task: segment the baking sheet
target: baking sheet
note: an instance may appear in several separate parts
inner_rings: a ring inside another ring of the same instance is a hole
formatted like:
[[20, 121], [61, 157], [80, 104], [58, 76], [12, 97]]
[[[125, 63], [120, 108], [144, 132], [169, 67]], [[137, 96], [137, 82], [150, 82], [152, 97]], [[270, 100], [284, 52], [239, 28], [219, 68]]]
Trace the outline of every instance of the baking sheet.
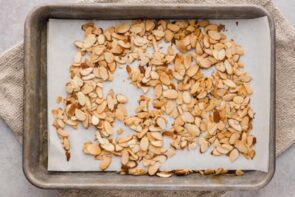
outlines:
[[[223, 20], [210, 20], [213, 22], [225, 25], [227, 37], [233, 39], [244, 48], [246, 55], [241, 58], [241, 62], [245, 63], [245, 69], [253, 78], [251, 85], [255, 93], [251, 98], [251, 105], [256, 114], [253, 124], [252, 134], [257, 137], [257, 144], [255, 145], [256, 155], [253, 160], [247, 160], [241, 157], [233, 163], [225, 156], [215, 157], [210, 155], [210, 150], [203, 154], [199, 153], [198, 149], [191, 151], [177, 151], [176, 155], [165, 162], [160, 169], [164, 170], [186, 168], [198, 170], [212, 168], [238, 169], [249, 170], [257, 170], [267, 172], [268, 168], [269, 142], [270, 92], [270, 68], [271, 62], [270, 32], [267, 17], [255, 18], [257, 19]], [[70, 161], [66, 161], [63, 149], [59, 139], [52, 125], [53, 119], [51, 113], [51, 109], [62, 106], [55, 102], [57, 96], [66, 96], [64, 88], [65, 83], [70, 79], [69, 72], [69, 66], [71, 65], [76, 50], [73, 44], [74, 40], [83, 40], [83, 31], [80, 29], [82, 24], [90, 21], [80, 20], [49, 19], [48, 26], [47, 61], [48, 129], [48, 171], [99, 171], [99, 161], [88, 155], [82, 152], [83, 143], [87, 141], [93, 141], [95, 137], [95, 128], [84, 129], [80, 124], [76, 130], [66, 126], [65, 130], [70, 134], [71, 152], [71, 157]], [[104, 87], [104, 95], [112, 88], [117, 94], [121, 93], [129, 96], [129, 102], [127, 103], [128, 115], [132, 115], [137, 105], [137, 99], [143, 93], [128, 82], [125, 69], [117, 69], [114, 75], [114, 81], [106, 83]], [[95, 20], [94, 23], [98, 26], [104, 28], [123, 22], [119, 20], [111, 21]], [[112, 171], [120, 169], [120, 158], [113, 156], [113, 161], [107, 171]], [[119, 126], [124, 129], [123, 137], [133, 132], [119, 122], [115, 122], [115, 129]]]

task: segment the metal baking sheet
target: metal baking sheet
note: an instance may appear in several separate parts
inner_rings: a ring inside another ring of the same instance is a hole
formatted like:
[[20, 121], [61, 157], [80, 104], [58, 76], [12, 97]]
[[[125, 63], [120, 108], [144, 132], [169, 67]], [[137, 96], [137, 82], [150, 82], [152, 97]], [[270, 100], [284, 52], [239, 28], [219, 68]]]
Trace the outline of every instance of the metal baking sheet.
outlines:
[[[270, 100], [264, 98], [269, 98], [270, 94], [270, 62], [271, 58], [269, 26], [267, 16], [250, 19], [220, 19], [210, 20], [212, 23], [224, 25], [227, 39], [233, 39], [238, 44], [242, 46], [245, 51], [245, 55], [241, 57], [241, 62], [245, 64], [244, 71], [248, 72], [253, 78], [251, 85], [255, 94], [250, 96], [252, 109], [255, 111], [255, 118], [253, 121], [253, 128], [251, 132], [257, 139], [255, 146], [256, 156], [251, 160], [240, 157], [234, 162], [230, 161], [227, 156], [216, 157], [211, 155], [212, 147], [205, 154], [200, 154], [199, 149], [191, 150], [178, 150], [174, 156], [161, 165], [160, 170], [187, 169], [198, 170], [224, 168], [230, 170], [240, 169], [243, 170], [259, 170], [267, 173], [268, 168], [269, 120]], [[70, 127], [65, 128], [69, 135], [71, 145], [71, 159], [66, 162], [64, 151], [54, 127], [52, 126], [53, 118], [51, 111], [54, 108], [63, 107], [63, 104], [57, 104], [55, 100], [59, 96], [66, 97], [64, 86], [70, 79], [69, 69], [76, 51], [73, 41], [83, 39], [84, 33], [81, 29], [81, 25], [87, 22], [93, 22], [99, 27], [106, 29], [112, 26], [122, 23], [132, 23], [128, 20], [80, 20], [50, 19], [48, 23], [47, 62], [48, 128], [48, 170], [55, 171], [100, 171], [99, 166], [100, 161], [96, 160], [92, 157], [82, 152], [84, 142], [94, 140], [95, 132], [94, 126], [86, 129], [80, 124], [76, 130]], [[144, 93], [132, 85], [128, 79], [128, 75], [124, 67], [115, 69], [113, 82], [104, 82], [103, 91], [105, 95], [112, 88], [116, 94], [120, 93], [129, 96], [129, 101], [126, 105], [129, 115], [133, 115], [139, 98]], [[106, 171], [118, 171], [121, 167], [120, 157], [113, 157], [112, 162]], [[124, 132], [121, 136], [127, 136], [135, 133], [130, 128], [126, 127], [119, 121], [115, 121], [114, 126], [114, 131], [119, 127], [124, 128]], [[166, 51], [169, 45], [163, 41], [158, 44], [162, 51]], [[211, 75], [215, 68], [201, 70], [207, 75]], [[151, 89], [147, 94], [151, 99], [153, 96], [153, 91]], [[169, 144], [168, 138], [164, 136], [165, 145]], [[172, 118], [167, 117], [169, 122], [173, 122]], [[136, 61], [130, 66], [137, 66]], [[112, 135], [115, 140], [117, 135]], [[175, 46], [174, 50], [178, 50]]]
[[[68, 4], [66, 5], [48, 5], [37, 8], [31, 12], [27, 19], [25, 27], [25, 93], [24, 142], [23, 163], [24, 173], [31, 182], [36, 185], [45, 188], [101, 188], [108, 189], [115, 188], [119, 189], [178, 190], [214, 190], [237, 189], [257, 189], [267, 184], [273, 175], [275, 162], [274, 157], [274, 143], [275, 115], [274, 100], [275, 96], [274, 79], [274, 27], [272, 19], [266, 11], [259, 7], [247, 5], [240, 6], [224, 5], [220, 6], [172, 5], [156, 5], [158, 6], [146, 5], [139, 6], [131, 5], [108, 4], [92, 5], [78, 5]], [[111, 172], [104, 173], [100, 172], [76, 172], [72, 173], [60, 172], [51, 172], [47, 171], [47, 142], [45, 139], [47, 132], [47, 59], [46, 55], [47, 25], [49, 18], [70, 19], [124, 19], [147, 18], [195, 18], [228, 19], [256, 18], [266, 16], [268, 20], [271, 40], [270, 46], [271, 54], [271, 71], [269, 83], [271, 88], [271, 93], [269, 98], [270, 106], [269, 130], [270, 134], [269, 153], [269, 164], [267, 173], [256, 171], [247, 171], [244, 176], [238, 177], [226, 175], [220, 176], [217, 179], [210, 176], [205, 177], [194, 175], [182, 177], [174, 177], [167, 179], [160, 179], [156, 177], [147, 177], [121, 176]]]

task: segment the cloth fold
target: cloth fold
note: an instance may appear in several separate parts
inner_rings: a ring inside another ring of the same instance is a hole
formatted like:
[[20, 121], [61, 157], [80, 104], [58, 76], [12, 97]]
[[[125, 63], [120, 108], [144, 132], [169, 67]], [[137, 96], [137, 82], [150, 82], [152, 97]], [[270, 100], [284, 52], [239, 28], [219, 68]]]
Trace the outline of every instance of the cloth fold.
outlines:
[[[183, 0], [163, 0], [159, 1], [153, 0], [112, 0], [108, 1], [92, 0], [80, 0], [79, 3], [95, 3], [99, 2], [124, 3], [135, 3], [139, 4], [158, 3], [187, 3], [210, 4], [218, 3], [219, 4], [242, 4], [249, 3], [262, 6], [270, 12], [274, 19], [276, 28], [276, 116], [276, 152], [278, 156], [295, 142], [295, 116], [295, 91], [292, 91], [292, 87], [295, 87], [295, 69], [292, 67], [295, 62], [295, 29], [291, 26], [274, 5], [271, 0]], [[0, 55], [0, 115], [11, 129], [20, 143], [22, 142], [23, 126], [23, 80], [24, 58], [23, 43], [21, 42]], [[146, 196], [197, 196], [212, 197], [219, 196], [224, 192], [173, 192], [169, 191], [165, 192], [139, 191], [128, 192], [124, 191], [106, 191], [102, 190], [98, 191], [87, 191], [67, 190], [60, 192], [62, 196]]]

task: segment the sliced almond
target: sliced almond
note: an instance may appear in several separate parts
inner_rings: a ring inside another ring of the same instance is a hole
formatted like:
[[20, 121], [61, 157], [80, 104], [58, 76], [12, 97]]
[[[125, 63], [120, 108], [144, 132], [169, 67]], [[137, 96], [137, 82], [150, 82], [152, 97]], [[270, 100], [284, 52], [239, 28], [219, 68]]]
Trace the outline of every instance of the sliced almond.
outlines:
[[98, 125], [99, 121], [99, 118], [96, 116], [94, 115], [91, 117], [91, 121], [93, 125]]
[[123, 24], [122, 24], [118, 26], [117, 26], [115, 31], [118, 33], [122, 34], [125, 33], [130, 29], [130, 25], [126, 23], [125, 23]]
[[158, 84], [154, 89], [154, 95], [156, 99], [161, 97], [163, 89], [162, 90], [162, 85]]
[[83, 121], [86, 119], [86, 116], [84, 112], [78, 109], [75, 110], [75, 115], [78, 120]]
[[240, 132], [242, 131], [241, 125], [240, 125], [239, 121], [233, 119], [229, 119], [228, 122], [231, 127]]
[[184, 102], [188, 104], [191, 103], [192, 99], [190, 93], [188, 91], [184, 91], [182, 95], [183, 99]]
[[208, 35], [209, 35], [211, 39], [218, 40], [222, 39], [221, 38], [221, 36], [219, 32], [215, 31], [208, 31]]
[[118, 94], [116, 97], [119, 103], [123, 103], [124, 104], [128, 102], [128, 98], [125, 96], [121, 94]]
[[244, 100], [242, 96], [235, 96], [233, 99], [234, 102], [238, 104], [241, 104]]
[[185, 127], [190, 134], [194, 137], [196, 137], [200, 135], [200, 131], [199, 127], [193, 124], [187, 124], [189, 123], [185, 124]]
[[234, 149], [230, 152], [229, 157], [230, 161], [233, 162], [239, 157], [239, 151], [236, 149]]
[[201, 58], [201, 56], [198, 60], [200, 65], [200, 67], [204, 68], [208, 68], [211, 67], [212, 63], [208, 58]]
[[245, 153], [245, 155], [248, 151], [248, 148], [247, 147], [242, 141], [238, 140], [237, 139], [234, 145], [241, 153]]
[[241, 170], [236, 170], [235, 172], [236, 176], [240, 176], [244, 175], [244, 172]]
[[178, 26], [174, 24], [171, 24], [171, 23], [167, 25], [167, 28], [172, 31], [175, 32], [179, 31], [180, 30], [179, 26]]
[[63, 130], [59, 128], [59, 129], [56, 130], [58, 135], [62, 137], [68, 137], [68, 134]]
[[78, 101], [81, 106], [84, 106], [86, 102], [86, 100], [85, 96], [82, 92], [78, 92], [77, 95]]
[[163, 171], [161, 172], [157, 172], [157, 174], [156, 175], [162, 178], [168, 178], [172, 176], [172, 173], [171, 172], [167, 172]]
[[125, 165], [128, 163], [129, 159], [129, 154], [127, 150], [125, 148], [122, 152], [121, 158], [121, 162], [124, 166]]
[[228, 79], [227, 79], [223, 81], [225, 85], [231, 88], [235, 88], [236, 86], [236, 85], [232, 80]]
[[149, 141], [147, 137], [143, 137], [140, 142], [140, 146], [141, 150], [146, 151], [148, 150], [149, 145]]
[[112, 127], [110, 123], [108, 121], [104, 121], [104, 128], [106, 132], [110, 135], [114, 134], [113, 133]]
[[194, 122], [194, 118], [192, 114], [189, 112], [183, 112], [181, 115], [181, 119], [185, 122], [193, 123]]
[[154, 163], [156, 164], [154, 164], [150, 166], [149, 166], [148, 170], [148, 174], [151, 175], [152, 175], [156, 174], [160, 167], [160, 163], [156, 162]]
[[196, 75], [199, 70], [199, 66], [195, 65], [192, 66], [191, 65], [187, 71], [187, 75], [190, 77], [192, 77]]
[[101, 66], [100, 68], [99, 66], [99, 73], [101, 77], [104, 81], [108, 79], [109, 77], [108, 73], [106, 68]]
[[109, 143], [104, 143], [106, 144], [101, 144], [101, 147], [105, 150], [111, 152], [115, 150], [115, 148], [113, 144]]
[[172, 89], [168, 89], [170, 90], [164, 90], [162, 95], [167, 98], [170, 99], [176, 99], [178, 95], [177, 91]]
[[89, 48], [93, 46], [96, 41], [96, 36], [93, 34], [88, 35], [86, 38], [85, 38], [83, 46], [86, 48]]
[[160, 117], [158, 118], [157, 118], [156, 122], [159, 127], [164, 130], [165, 128], [166, 130], [166, 124], [167, 124], [165, 119], [161, 117]]
[[100, 154], [101, 152], [101, 150], [98, 144], [88, 144], [86, 147], [87, 152], [90, 154], [95, 156]]
[[103, 157], [102, 161], [100, 163], [100, 169], [104, 171], [105, 170], [109, 167], [112, 161], [112, 157], [108, 156], [104, 156], [106, 157]]

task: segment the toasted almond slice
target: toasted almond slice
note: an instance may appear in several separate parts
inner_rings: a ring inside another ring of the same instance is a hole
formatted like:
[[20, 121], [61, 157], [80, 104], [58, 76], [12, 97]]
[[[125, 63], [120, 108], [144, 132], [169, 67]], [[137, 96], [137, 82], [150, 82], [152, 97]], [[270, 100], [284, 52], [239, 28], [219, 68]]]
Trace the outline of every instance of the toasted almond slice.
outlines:
[[104, 55], [105, 60], [107, 63], [111, 63], [114, 62], [114, 58], [113, 54], [109, 52], [105, 52]]
[[221, 146], [220, 146], [216, 148], [217, 151], [222, 154], [226, 154], [230, 151], [229, 150]]
[[222, 39], [221, 38], [221, 36], [219, 32], [215, 31], [208, 31], [208, 35], [209, 35], [211, 39], [218, 40]]
[[75, 41], [74, 44], [77, 48], [83, 48], [84, 46], [83, 42], [79, 41]]
[[152, 20], [146, 20], [145, 23], [145, 27], [146, 31], [150, 31], [154, 29], [155, 25], [155, 22]]
[[162, 164], [167, 160], [167, 156], [165, 155], [160, 155], [156, 156], [152, 159], [155, 161], [160, 162], [158, 163]]
[[68, 135], [65, 131], [60, 128], [56, 130], [58, 135], [62, 137], [68, 137]]
[[152, 32], [155, 36], [160, 38], [164, 37], [165, 33], [161, 30], [153, 30]]
[[234, 133], [230, 136], [229, 143], [233, 145], [234, 143], [235, 145], [236, 139], [237, 141], [240, 137], [240, 133], [236, 132]]
[[147, 137], [143, 137], [140, 142], [140, 149], [144, 151], [147, 151], [149, 146], [149, 141]]
[[224, 49], [220, 49], [222, 50], [218, 51], [217, 58], [218, 56], [218, 60], [224, 60], [225, 56], [225, 54], [226, 54]]
[[228, 62], [230, 61], [225, 60], [224, 62], [224, 66], [226, 70], [227, 73], [231, 75], [232, 73], [233, 75], [233, 69], [230, 63]]
[[[101, 147], [105, 150], [111, 152], [115, 150], [115, 148], [113, 144], [111, 143], [104, 143], [106, 144], [101, 144]], [[104, 137], [103, 139], [105, 139]]]
[[157, 172], [157, 174], [156, 175], [162, 178], [168, 178], [172, 176], [172, 172], [168, 171], [160, 171], [162, 172]]
[[176, 169], [174, 173], [178, 176], [182, 176], [187, 175], [191, 173], [192, 173], [192, 171], [188, 169], [177, 169], [177, 171]]
[[111, 124], [107, 121], [104, 121], [104, 128], [106, 132], [110, 135], [114, 134], [113, 133]]
[[84, 69], [80, 71], [81, 75], [85, 76], [91, 74], [93, 70], [93, 67], [89, 67], [89, 68]]
[[144, 27], [145, 29], [144, 24], [145, 23], [136, 23], [138, 24], [133, 24], [130, 29], [130, 33], [131, 32], [135, 34], [138, 34], [142, 32], [144, 32]]
[[244, 175], [244, 172], [241, 170], [236, 170], [235, 172], [236, 176], [240, 176]]
[[242, 131], [241, 125], [240, 125], [239, 121], [233, 119], [229, 119], [228, 122], [231, 127], [240, 132]]
[[89, 48], [93, 46], [96, 41], [96, 36], [93, 34], [91, 34], [87, 36], [84, 41], [84, 46], [85, 48]]
[[189, 112], [183, 112], [181, 115], [181, 119], [185, 122], [193, 123], [194, 122], [194, 118], [192, 114]]
[[121, 162], [124, 166], [125, 165], [128, 163], [129, 159], [129, 154], [127, 149], [123, 149], [121, 157]]
[[108, 168], [112, 161], [112, 157], [108, 156], [104, 156], [101, 162], [100, 163], [100, 169], [104, 171], [105, 170]]
[[156, 147], [162, 147], [163, 143], [162, 141], [150, 141], [151, 144]]
[[158, 117], [156, 120], [157, 125], [162, 129], [164, 129], [162, 130], [166, 129], [166, 124], [167, 124], [166, 120], [162, 117]]
[[151, 175], [155, 175], [159, 169], [160, 167], [160, 163], [156, 162], [154, 164], [148, 167], [148, 174]]
[[167, 98], [170, 99], [176, 99], [178, 95], [177, 91], [172, 89], [168, 89], [170, 90], [164, 90], [162, 95]]
[[103, 53], [105, 49], [105, 47], [103, 46], [96, 46], [92, 48], [94, 53], [95, 54], [99, 56], [102, 54], [103, 54]]
[[235, 96], [233, 99], [234, 102], [238, 104], [241, 104], [244, 100], [242, 96]]
[[99, 118], [97, 116], [93, 115], [92, 116], [91, 121], [94, 126], [95, 124], [95, 126], [99, 124]]
[[125, 137], [121, 137], [117, 139], [118, 143], [120, 144], [128, 142], [133, 139], [133, 136], [131, 135], [129, 135]]
[[86, 147], [87, 152], [90, 154], [95, 156], [100, 154], [101, 152], [101, 150], [98, 144], [88, 144]]
[[84, 112], [78, 109], [75, 110], [75, 115], [78, 120], [83, 121], [86, 119], [86, 116]]
[[170, 22], [167, 26], [168, 29], [174, 32], [176, 32], [180, 30], [179, 26], [171, 23]]
[[78, 92], [77, 95], [78, 101], [81, 106], [84, 106], [86, 102], [86, 98], [84, 94], [82, 92]]
[[241, 153], [243, 153], [247, 154], [248, 153], [248, 149], [246, 145], [244, 144], [246, 143], [241, 142], [243, 141], [237, 140], [236, 141], [234, 145]]
[[166, 42], [171, 42], [174, 36], [173, 32], [169, 30], [165, 30], [165, 37], [164, 37]]
[[230, 152], [229, 157], [230, 161], [232, 162], [236, 160], [239, 156], [239, 151], [236, 149], [234, 149]]
[[190, 124], [186, 123], [185, 126], [186, 130], [194, 137], [196, 137], [200, 135], [200, 129], [194, 124]]
[[206, 152], [209, 146], [209, 142], [204, 139], [206, 138], [201, 138], [199, 139], [200, 149], [201, 154], [202, 153]]
[[129, 171], [128, 172], [129, 174], [137, 176], [146, 174], [146, 170], [142, 168], [132, 168], [127, 170]]
[[192, 77], [197, 74], [198, 70], [199, 70], [199, 66], [195, 65], [191, 66], [190, 66], [186, 73], [188, 73], [186, 74], [190, 77]]
[[108, 79], [109, 77], [108, 72], [106, 68], [102, 66], [99, 67], [99, 72], [101, 77], [104, 81]]
[[169, 76], [164, 72], [163, 71], [160, 75], [160, 79], [162, 83], [166, 85], [170, 85], [170, 81], [171, 83]]
[[125, 23], [123, 24], [122, 24], [116, 27], [115, 32], [116, 30], [116, 33], [124, 34], [125, 33], [130, 29], [130, 25], [126, 23]]
[[155, 86], [157, 87], [154, 88], [154, 95], [156, 99], [160, 98], [162, 94], [163, 88], [161, 87], [163, 86], [159, 84]]
[[235, 88], [236, 86], [236, 85], [232, 80], [228, 79], [227, 79], [223, 81], [225, 85], [231, 88]]
[[105, 36], [102, 34], [101, 33], [98, 37], [98, 44], [103, 45], [105, 42]]
[[192, 99], [190, 93], [188, 91], [184, 91], [182, 95], [183, 101], [188, 104], [191, 103]]
[[124, 104], [128, 102], [128, 98], [125, 96], [121, 94], [118, 94], [116, 97], [119, 103], [120, 103]]
[[63, 140], [63, 145], [65, 150], [68, 151], [70, 150], [70, 143], [68, 138], [66, 137], [64, 137]]
[[155, 139], [161, 141], [163, 140], [163, 137], [161, 133], [159, 132], [150, 132], [151, 136]]
[[212, 63], [208, 58], [199, 57], [198, 60], [199, 63], [201, 68], [207, 68], [211, 67]]

